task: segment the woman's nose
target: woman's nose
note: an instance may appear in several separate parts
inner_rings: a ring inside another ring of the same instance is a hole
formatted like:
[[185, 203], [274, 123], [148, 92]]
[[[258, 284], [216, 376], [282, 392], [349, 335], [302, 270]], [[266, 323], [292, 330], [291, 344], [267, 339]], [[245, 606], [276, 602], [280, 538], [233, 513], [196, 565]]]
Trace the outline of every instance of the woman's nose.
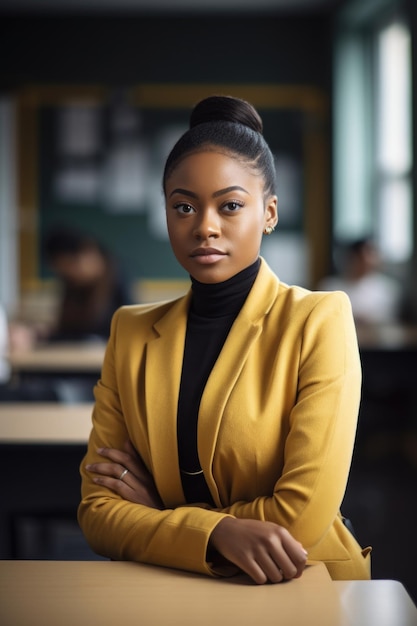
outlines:
[[220, 234], [220, 220], [217, 211], [211, 210], [207, 210], [205, 211], [201, 211], [197, 216], [194, 231], [194, 236], [199, 239], [204, 239], [210, 237], [218, 237]]

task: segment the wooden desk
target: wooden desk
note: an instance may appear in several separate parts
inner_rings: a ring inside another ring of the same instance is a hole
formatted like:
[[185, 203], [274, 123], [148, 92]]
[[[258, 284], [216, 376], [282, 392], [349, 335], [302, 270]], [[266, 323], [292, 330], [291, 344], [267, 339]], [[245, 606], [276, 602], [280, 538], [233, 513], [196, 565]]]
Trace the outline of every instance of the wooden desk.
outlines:
[[395, 581], [375, 581], [363, 583], [332, 583], [323, 564], [310, 565], [301, 578], [281, 585], [255, 586], [244, 576], [227, 579], [214, 579], [184, 572], [127, 562], [25, 561], [0, 561], [0, 623], [4, 626], [75, 626], [108, 625], [139, 626], [201, 626], [226, 625], [253, 626], [259, 622], [263, 626], [304, 626], [346, 626], [350, 625], [383, 626], [412, 626], [417, 624], [417, 611], [403, 587]]
[[86, 444], [92, 427], [91, 419], [93, 404], [89, 403], [82, 404], [36, 403], [28, 405], [27, 403], [1, 403], [0, 408], [0, 444]]
[[11, 353], [8, 358], [13, 372], [18, 374], [27, 373], [75, 373], [99, 373], [101, 370], [106, 344], [101, 342], [96, 342], [72, 343], [53, 343], [39, 346], [31, 350]]
[[91, 428], [92, 404], [66, 405], [55, 403], [13, 404], [0, 404], [0, 475], [7, 477], [2, 482], [2, 498], [0, 506], [0, 558], [14, 558], [26, 553], [21, 538], [22, 520], [32, 519], [47, 519], [55, 516], [68, 518], [76, 522], [76, 513], [80, 498], [80, 484], [79, 465], [85, 453]]

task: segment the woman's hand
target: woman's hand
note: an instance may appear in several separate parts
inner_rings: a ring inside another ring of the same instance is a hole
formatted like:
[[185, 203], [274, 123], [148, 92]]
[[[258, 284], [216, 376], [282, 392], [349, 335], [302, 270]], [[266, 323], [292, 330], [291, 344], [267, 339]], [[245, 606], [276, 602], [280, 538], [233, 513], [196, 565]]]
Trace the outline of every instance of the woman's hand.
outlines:
[[86, 470], [100, 475], [93, 478], [94, 482], [104, 486], [114, 491], [123, 498], [132, 502], [145, 505], [153, 508], [160, 509], [165, 508], [158, 493], [152, 476], [147, 469], [142, 460], [129, 440], [124, 443], [124, 451], [110, 448], [101, 448], [96, 451], [101, 455], [110, 461], [86, 465]]
[[292, 537], [288, 531], [275, 523], [249, 519], [242, 519], [226, 517], [215, 528], [210, 536], [209, 549], [213, 548], [221, 555], [229, 561], [233, 563], [246, 573], [258, 584], [269, 582], [276, 583], [301, 576], [306, 564], [307, 554], [302, 545]]

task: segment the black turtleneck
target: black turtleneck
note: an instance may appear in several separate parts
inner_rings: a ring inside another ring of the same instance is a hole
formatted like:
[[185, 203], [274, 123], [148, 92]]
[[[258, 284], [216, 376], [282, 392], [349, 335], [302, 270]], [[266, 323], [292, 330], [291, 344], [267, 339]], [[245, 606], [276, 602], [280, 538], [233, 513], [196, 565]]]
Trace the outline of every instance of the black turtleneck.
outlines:
[[212, 284], [201, 283], [191, 277], [192, 285], [192, 298], [187, 325], [182, 372], [179, 394], [177, 422], [177, 428], [179, 463], [181, 470], [182, 483], [187, 503], [204, 502], [214, 505], [199, 462], [197, 447], [197, 426], [199, 406], [205, 385], [233, 323], [244, 303], [257, 275], [260, 264], [260, 258], [255, 263], [224, 282]]

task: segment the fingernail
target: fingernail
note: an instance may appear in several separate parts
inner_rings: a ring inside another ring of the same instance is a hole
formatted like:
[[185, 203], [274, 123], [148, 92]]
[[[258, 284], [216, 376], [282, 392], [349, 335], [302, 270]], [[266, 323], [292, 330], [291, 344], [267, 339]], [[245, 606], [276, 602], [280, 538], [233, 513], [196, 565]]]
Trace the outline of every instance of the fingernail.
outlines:
[[101, 447], [96, 449], [97, 453], [102, 454], [104, 450], [104, 449], [105, 448]]
[[87, 464], [85, 467], [86, 470], [91, 470], [92, 465], [91, 464]]

